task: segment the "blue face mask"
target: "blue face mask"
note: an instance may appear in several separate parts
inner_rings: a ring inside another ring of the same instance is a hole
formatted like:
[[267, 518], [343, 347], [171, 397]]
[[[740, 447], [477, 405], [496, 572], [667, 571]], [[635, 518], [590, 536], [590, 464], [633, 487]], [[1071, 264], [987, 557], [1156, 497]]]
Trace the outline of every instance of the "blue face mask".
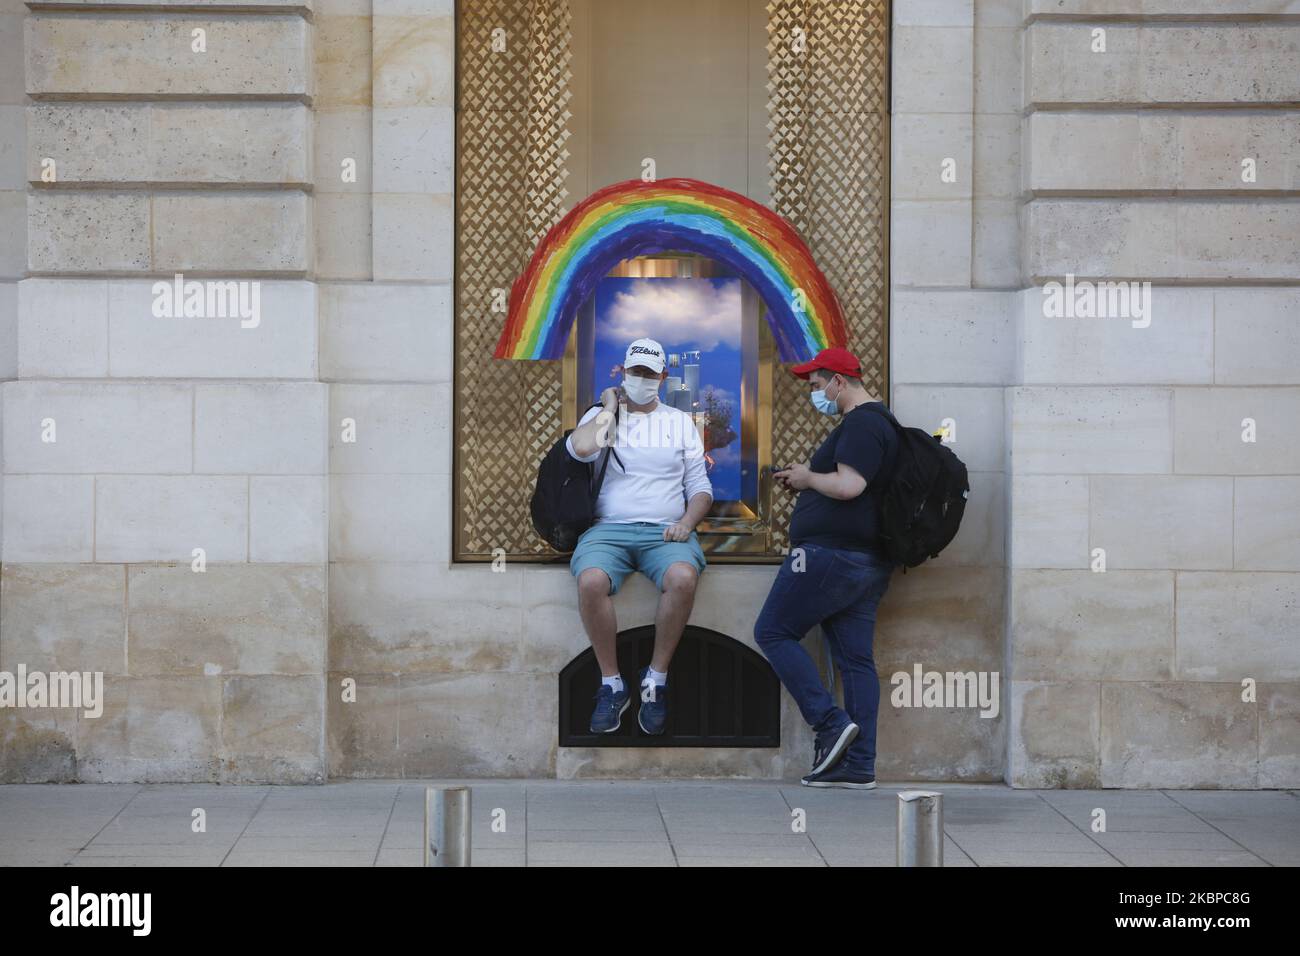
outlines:
[[829, 415], [835, 415], [839, 413], [838, 405], [836, 400], [827, 398], [824, 389], [821, 389], [810, 392], [810, 399], [813, 405], [819, 412]]

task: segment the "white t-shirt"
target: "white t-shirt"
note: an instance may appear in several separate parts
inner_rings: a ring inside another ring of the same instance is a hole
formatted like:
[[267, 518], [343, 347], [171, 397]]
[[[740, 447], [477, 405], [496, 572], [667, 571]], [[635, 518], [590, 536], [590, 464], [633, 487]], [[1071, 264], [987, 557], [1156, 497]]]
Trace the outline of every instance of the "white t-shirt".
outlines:
[[[689, 414], [658, 402], [649, 412], [633, 412], [625, 406], [620, 409], [618, 427], [610, 432], [618, 459], [610, 456], [596, 508], [597, 520], [615, 523], [647, 522], [670, 524], [682, 517], [687, 503], [693, 496], [702, 492], [712, 496], [712, 487], [707, 475], [703, 443], [698, 429]], [[596, 462], [603, 448], [585, 458], [575, 455], [571, 435], [566, 444], [569, 454], [579, 461]], [[584, 414], [578, 425], [585, 424], [601, 412], [594, 406]]]

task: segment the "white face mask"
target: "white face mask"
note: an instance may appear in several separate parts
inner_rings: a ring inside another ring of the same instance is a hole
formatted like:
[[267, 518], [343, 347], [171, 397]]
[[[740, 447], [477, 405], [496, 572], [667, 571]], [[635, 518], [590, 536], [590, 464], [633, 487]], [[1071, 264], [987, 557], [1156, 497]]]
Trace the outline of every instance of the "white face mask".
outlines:
[[625, 375], [622, 384], [623, 389], [631, 403], [638, 405], [644, 405], [649, 403], [656, 397], [660, 384], [660, 380], [656, 378], [647, 378]]

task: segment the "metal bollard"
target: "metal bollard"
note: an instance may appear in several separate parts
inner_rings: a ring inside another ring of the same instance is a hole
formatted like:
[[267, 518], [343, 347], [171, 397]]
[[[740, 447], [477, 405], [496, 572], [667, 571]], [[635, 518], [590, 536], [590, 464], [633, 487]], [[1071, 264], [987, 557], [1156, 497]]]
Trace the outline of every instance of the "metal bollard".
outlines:
[[426, 800], [424, 830], [424, 867], [469, 867], [471, 863], [471, 787], [428, 787], [426, 791]]
[[941, 867], [943, 863], [943, 824], [942, 793], [929, 791], [902, 791], [898, 796], [897, 839], [897, 867]]

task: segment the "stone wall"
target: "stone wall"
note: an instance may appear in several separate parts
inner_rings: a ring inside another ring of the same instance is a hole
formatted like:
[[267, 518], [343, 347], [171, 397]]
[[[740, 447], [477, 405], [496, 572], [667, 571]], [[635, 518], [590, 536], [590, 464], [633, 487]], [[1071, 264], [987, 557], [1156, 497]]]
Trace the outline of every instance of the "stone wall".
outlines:
[[[450, 563], [454, 26], [452, 0], [223, 1], [220, 14], [158, 0], [124, 10], [46, 0], [35, 10], [6, 1], [0, 20], [0, 400], [3, 433], [0, 669], [103, 669], [108, 701], [97, 721], [58, 710], [0, 710], [0, 780], [317, 780], [332, 776], [797, 775], [805, 770], [811, 741], [787, 697], [780, 750], [557, 749], [557, 671], [586, 646], [566, 567]], [[886, 703], [891, 673], [912, 669], [1000, 671], [1004, 700], [996, 720], [968, 710], [881, 708], [881, 777], [1008, 781], [1017, 786], [1296, 786], [1300, 676], [1294, 640], [1300, 573], [1300, 463], [1284, 429], [1300, 404], [1295, 201], [1297, 36], [1294, 3], [894, 0], [891, 366], [894, 405], [903, 418], [933, 428], [950, 419], [973, 486], [962, 534], [938, 562], [895, 578], [881, 611], [877, 655]], [[1152, 323], [1044, 318], [1038, 283], [1064, 277], [1154, 280]], [[152, 315], [153, 281], [185, 277], [260, 281], [261, 321]], [[702, 577], [694, 622], [746, 641], [774, 569], [715, 565]], [[617, 599], [622, 627], [651, 621], [655, 592], [638, 578]], [[1258, 702], [1240, 701], [1240, 678], [1259, 679]], [[1240, 182], [1241, 157], [1257, 157], [1257, 181]], [[1258, 443], [1237, 440], [1245, 417], [1258, 420]], [[1093, 29], [1105, 29], [1109, 53], [1089, 52]], [[1107, 572], [1090, 571], [1091, 549], [1106, 548]], [[207, 53], [193, 53], [194, 29], [206, 30]], [[43, 420], [56, 420], [57, 442], [42, 441]], [[207, 571], [191, 570], [194, 548], [204, 548]]]
[[[1284, 425], [1300, 408], [1300, 220], [1296, 102], [1300, 100], [1300, 5], [1272, 0], [1205, 3], [1029, 0], [1024, 30], [1023, 219], [1025, 289], [1012, 310], [1017, 350], [1014, 384], [1005, 397], [1010, 461], [1008, 667], [1013, 678], [1008, 779], [1017, 786], [1196, 787], [1284, 787], [1300, 781], [1298, 612], [1300, 605], [1300, 459]], [[1045, 317], [1039, 282], [1088, 279], [1152, 281], [1150, 326], [1119, 317], [1080, 319]], [[1257, 442], [1242, 441], [1246, 418], [1257, 422]], [[1257, 682], [1257, 700], [1242, 699], [1245, 679]], [[1243, 159], [1254, 160], [1255, 180], [1243, 179]], [[1095, 571], [1095, 549], [1104, 549], [1105, 573]]]
[[[0, 780], [193, 780], [302, 782], [323, 780], [327, 552], [328, 388], [319, 375], [313, 217], [314, 28], [309, 7], [294, 3], [226, 3], [212, 16], [162, 2], [109, 11], [92, 4], [55, 2], [5, 14], [5, 22], [25, 23], [12, 64], [21, 85], [3, 87], [20, 132], [16, 171], [26, 215], [5, 218], [6, 240], [27, 230], [19, 262], [3, 266], [15, 278], [16, 342], [4, 402], [4, 564], [0, 592], [0, 667], [105, 672], [104, 714], [97, 719], [64, 710], [0, 712]], [[259, 318], [157, 316], [154, 281], [174, 275], [258, 283]]]

